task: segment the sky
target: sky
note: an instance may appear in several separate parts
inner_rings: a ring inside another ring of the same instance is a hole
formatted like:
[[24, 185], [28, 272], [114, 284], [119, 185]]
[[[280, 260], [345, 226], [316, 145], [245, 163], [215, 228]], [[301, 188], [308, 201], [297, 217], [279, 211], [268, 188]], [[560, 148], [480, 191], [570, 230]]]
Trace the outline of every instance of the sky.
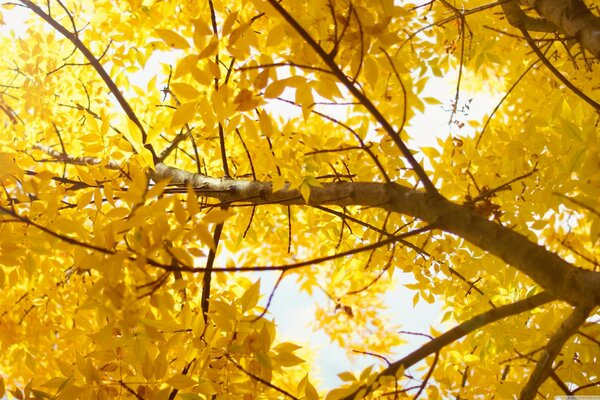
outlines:
[[[370, 364], [382, 362], [370, 356], [358, 355], [348, 357], [345, 350], [332, 343], [325, 333], [312, 330], [311, 323], [314, 319], [316, 304], [330, 301], [324, 294], [317, 292], [311, 297], [301, 292], [293, 279], [284, 279], [269, 310], [278, 327], [278, 340], [309, 344], [317, 348], [316, 355], [317, 368], [313, 377], [320, 381], [320, 389], [331, 389], [342, 383], [336, 374], [348, 370], [358, 372]], [[450, 116], [450, 106], [455, 94], [455, 77], [440, 78], [432, 77], [425, 87], [424, 96], [436, 97], [445, 103], [441, 105], [428, 105], [425, 113], [417, 115], [406, 129], [412, 138], [409, 147], [436, 146], [437, 136], [446, 137], [451, 130], [448, 123]], [[407, 330], [429, 334], [429, 325], [441, 330], [440, 320], [442, 313], [441, 306], [436, 304], [430, 305], [421, 300], [414, 309], [412, 299], [414, 294], [402, 285], [414, 282], [409, 274], [395, 274], [396, 286], [386, 297], [390, 306], [388, 315], [394, 325], [399, 325]], [[473, 98], [469, 112], [468, 119], [483, 120], [484, 115], [492, 110], [500, 96], [488, 93], [475, 93], [461, 92], [462, 101]], [[10, 30], [23, 33], [24, 26], [23, 21], [28, 11], [18, 7], [11, 11], [6, 26], [0, 26], [0, 35], [8, 34]], [[146, 83], [159, 69], [158, 60], [149, 61], [146, 70], [131, 79], [141, 87], [146, 87]], [[392, 355], [391, 359], [399, 358], [413, 350], [423, 343], [423, 338], [408, 336], [406, 344], [397, 349], [399, 354]], [[267, 295], [278, 277], [274, 274], [262, 274], [261, 279], [261, 286]], [[278, 112], [282, 115], [300, 112], [294, 107], [281, 105]], [[461, 134], [469, 133], [468, 128], [461, 130]], [[393, 331], [385, 334], [399, 334]]]

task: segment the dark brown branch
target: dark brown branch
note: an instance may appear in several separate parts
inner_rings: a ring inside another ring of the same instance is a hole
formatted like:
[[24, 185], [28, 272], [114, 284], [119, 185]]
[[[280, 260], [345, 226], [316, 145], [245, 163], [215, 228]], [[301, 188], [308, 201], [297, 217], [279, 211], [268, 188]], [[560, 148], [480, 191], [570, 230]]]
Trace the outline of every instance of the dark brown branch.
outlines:
[[146, 400], [136, 392], [125, 383], [124, 381], [120, 380], [118, 382], [120, 386], [124, 388], [127, 392], [134, 396], [137, 400]]
[[543, 63], [552, 73], [555, 77], [559, 80], [577, 96], [593, 107], [597, 112], [600, 112], [600, 104], [594, 100], [584, 93], [578, 88], [557, 69], [546, 57], [539, 48], [532, 37], [529, 35], [528, 31], [524, 29], [520, 29], [527, 42], [534, 52]]
[[582, 202], [577, 199], [564, 194], [558, 192], [554, 192], [553, 194], [563, 198], [581, 207], [590, 212], [598, 217], [600, 217], [600, 212], [592, 207]]
[[62, 162], [67, 164], [76, 165], [99, 165], [105, 163], [105, 167], [109, 169], [113, 169], [118, 170], [121, 168], [119, 164], [113, 161], [106, 162], [101, 159], [94, 157], [75, 157], [63, 152], [59, 152], [48, 146], [40, 144], [35, 144], [32, 148], [42, 151], [56, 159], [56, 161]]
[[[391, 183], [391, 180], [387, 174], [384, 167], [368, 145], [364, 143], [363, 139], [360, 136], [355, 130], [348, 125], [339, 120], [328, 115], [324, 113], [318, 111], [313, 108], [311, 112], [338, 125], [342, 127], [352, 134], [356, 138], [360, 145], [360, 148], [368, 154], [375, 164], [383, 177], [387, 183]], [[282, 98], [278, 98], [278, 100], [295, 106], [300, 107], [299, 105], [292, 101], [287, 100]]]
[[310, 65], [300, 64], [287, 61], [289, 62], [285, 62], [269, 63], [249, 66], [245, 66], [237, 68], [236, 71], [244, 71], [249, 70], [269, 68], [288, 67], [293, 67], [311, 71], [323, 72], [324, 73], [331, 74], [332, 72], [326, 69], [317, 67]]
[[209, 249], [209, 253], [207, 258], [206, 267], [204, 271], [203, 281], [203, 285], [201, 301], [201, 308], [205, 316], [208, 314], [209, 308], [209, 302], [211, 285], [212, 271], [214, 265], [214, 261], [216, 256], [217, 248], [219, 243], [223, 228], [224, 223], [220, 223], [215, 226], [215, 230], [213, 235], [214, 241], [214, 248]]
[[267, 0], [272, 7], [294, 28], [319, 56], [331, 70], [337, 78], [348, 90], [369, 112], [373, 116], [395, 143], [410, 164], [428, 193], [437, 194], [437, 190], [422, 167], [414, 157], [411, 151], [402, 140], [399, 132], [394, 129], [387, 120], [365, 94], [361, 92], [353, 82], [347, 77], [334, 60], [310, 35], [276, 0]]
[[434, 359], [430, 368], [425, 378], [421, 384], [420, 387], [419, 391], [417, 392], [413, 398], [413, 400], [417, 400], [423, 391], [426, 387], [429, 380], [437, 364], [439, 356], [439, 352], [436, 352], [435, 355]]
[[[406, 369], [420, 361], [431, 354], [439, 352], [442, 348], [476, 330], [484, 326], [510, 316], [518, 314], [535, 308], [541, 305], [549, 302], [555, 300], [555, 297], [545, 291], [514, 303], [498, 307], [478, 315], [462, 323], [438, 337], [430, 341], [402, 359], [392, 363], [377, 376], [381, 378], [389, 376], [394, 377], [397, 371], [402, 368]], [[379, 378], [374, 383], [368, 386], [359, 388], [353, 393], [343, 398], [343, 400], [353, 400], [355, 395], [360, 391], [366, 390], [365, 395], [374, 391], [379, 387]]]
[[[262, 266], [226, 267], [212, 267], [210, 272], [227, 272], [231, 273], [236, 272], [263, 272], [288, 271], [326, 262], [372, 250], [390, 244], [397, 242], [401, 239], [421, 233], [433, 228], [428, 226], [426, 227], [417, 229], [382, 240], [365, 246], [354, 248], [344, 252], [295, 263], [282, 265]], [[168, 271], [177, 271], [196, 273], [203, 273], [207, 271], [207, 268], [201, 267], [198, 268], [178, 265], [177, 267], [163, 264], [151, 263], [149, 259], [149, 264]]]
[[579, 328], [585, 321], [592, 307], [581, 307], [574, 310], [571, 314], [560, 326], [553, 335], [539, 357], [534, 370], [530, 376], [528, 381], [520, 395], [519, 400], [532, 400], [536, 397], [537, 391], [550, 374], [552, 370], [552, 364], [560, 351], [568, 339], [576, 333]]

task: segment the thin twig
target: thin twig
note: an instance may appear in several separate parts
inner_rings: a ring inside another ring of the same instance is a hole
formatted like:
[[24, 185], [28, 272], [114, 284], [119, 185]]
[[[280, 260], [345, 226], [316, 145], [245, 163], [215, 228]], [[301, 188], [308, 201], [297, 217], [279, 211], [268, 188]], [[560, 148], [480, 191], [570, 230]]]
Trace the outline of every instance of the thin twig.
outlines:
[[116, 84], [89, 49], [85, 46], [77, 36], [76, 32], [71, 32], [68, 30], [52, 17], [35, 4], [29, 0], [19, 0], [20, 2], [39, 16], [65, 37], [72, 42], [90, 63], [105, 83], [124, 111], [130, 120], [137, 126], [141, 133], [143, 143], [156, 160], [156, 155], [151, 145], [147, 143], [147, 134], [142, 124], [133, 110]]

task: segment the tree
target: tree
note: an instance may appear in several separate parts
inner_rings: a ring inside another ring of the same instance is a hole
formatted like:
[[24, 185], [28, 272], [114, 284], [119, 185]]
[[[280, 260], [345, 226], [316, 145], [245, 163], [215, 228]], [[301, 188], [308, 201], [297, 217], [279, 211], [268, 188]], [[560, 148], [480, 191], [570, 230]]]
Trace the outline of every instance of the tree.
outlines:
[[[417, 5], [389, 0], [115, 1], [19, 1], [5, 4], [4, 20], [9, 22], [15, 7], [28, 12], [27, 32], [2, 37], [0, 171], [0, 283], [1, 393], [7, 387], [15, 398], [150, 399], [257, 398], [328, 399], [425, 397], [430, 398], [550, 398], [557, 394], [600, 394], [600, 326], [597, 315], [600, 298], [600, 196], [599, 151], [600, 19], [595, 8], [581, 0], [465, 1], [436, 0]], [[324, 394], [310, 374], [310, 352], [278, 339], [268, 308], [281, 280], [294, 278], [307, 293], [322, 289], [332, 301], [319, 312], [316, 324], [349, 350], [373, 355], [373, 365], [357, 376], [339, 369], [345, 385]], [[403, 336], [381, 314], [396, 271], [411, 273], [417, 283], [408, 286], [416, 301], [440, 302], [453, 328], [443, 333], [432, 331], [426, 344], [408, 355], [397, 355]], [[414, 116], [446, 101], [421, 94], [433, 75], [456, 81], [448, 126], [435, 147], [415, 148], [408, 132]], [[466, 91], [499, 91], [505, 95], [484, 120], [468, 120]], [[268, 291], [251, 272], [279, 274], [276, 287]], [[298, 108], [298, 114], [282, 115], [272, 105]], [[153, 75], [144, 88], [135, 83], [140, 74]], [[158, 60], [160, 71], [143, 71]]]

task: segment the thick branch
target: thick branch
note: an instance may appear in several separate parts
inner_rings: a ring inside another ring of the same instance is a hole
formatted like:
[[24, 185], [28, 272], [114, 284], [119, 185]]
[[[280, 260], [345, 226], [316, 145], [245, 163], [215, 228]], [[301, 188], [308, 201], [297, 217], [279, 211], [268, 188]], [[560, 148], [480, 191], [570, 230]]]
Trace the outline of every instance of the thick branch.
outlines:
[[324, 183], [321, 187], [312, 187], [308, 203], [303, 198], [298, 189], [292, 189], [288, 186], [281, 190], [273, 192], [271, 183], [267, 182], [214, 178], [199, 174], [195, 174], [159, 163], [155, 166], [154, 180], [169, 179], [172, 184], [186, 185], [190, 184], [197, 192], [225, 203], [244, 202], [255, 204], [307, 205], [366, 206], [375, 207], [416, 217], [445, 231], [456, 234], [482, 249], [498, 257], [528, 276], [541, 286], [559, 298], [575, 305], [600, 305], [600, 273], [578, 268], [530, 240], [525, 236], [501, 225], [495, 223], [476, 213], [467, 206], [453, 203], [436, 194], [432, 194], [391, 183], [353, 182]]
[[520, 9], [516, 0], [511, 3], [506, 3], [502, 5], [505, 14], [510, 24], [520, 29], [548, 32], [550, 27], [554, 26], [568, 37], [576, 37], [582, 48], [587, 49], [595, 58], [600, 59], [600, 17], [593, 15], [582, 0], [521, 0], [522, 3], [534, 8], [543, 19], [541, 20], [525, 15]]
[[572, 36], [577, 38], [581, 46], [593, 54], [598, 59], [600, 59], [600, 17], [591, 13], [582, 0], [527, 0], [526, 3], [534, 8], [543, 18], [557, 26], [568, 36]]
[[501, 6], [508, 22], [515, 27], [522, 27], [530, 31], [551, 33], [557, 31], [557, 27], [544, 19], [536, 18], [526, 15], [521, 9], [517, 1], [513, 0], [502, 4]]
[[576, 333], [579, 328], [585, 321], [592, 308], [577, 308], [572, 313], [560, 326], [549, 341], [545, 349], [541, 352], [535, 368], [520, 395], [519, 400], [533, 400], [535, 397], [539, 388], [552, 372], [552, 365], [555, 359], [566, 342], [570, 337]]
[[[490, 310], [484, 313], [478, 315], [462, 323], [438, 337], [436, 337], [402, 359], [392, 363], [379, 374], [378, 378], [389, 376], [395, 376], [397, 372], [402, 368], [407, 369], [431, 354], [439, 352], [445, 346], [488, 324], [522, 312], [530, 310], [548, 302], [554, 300], [553, 296], [545, 291], [528, 298]], [[357, 392], [364, 388], [368, 394], [376, 389], [379, 384], [377, 379], [371, 386], [359, 388], [353, 393], [345, 397], [343, 400], [352, 400]]]

